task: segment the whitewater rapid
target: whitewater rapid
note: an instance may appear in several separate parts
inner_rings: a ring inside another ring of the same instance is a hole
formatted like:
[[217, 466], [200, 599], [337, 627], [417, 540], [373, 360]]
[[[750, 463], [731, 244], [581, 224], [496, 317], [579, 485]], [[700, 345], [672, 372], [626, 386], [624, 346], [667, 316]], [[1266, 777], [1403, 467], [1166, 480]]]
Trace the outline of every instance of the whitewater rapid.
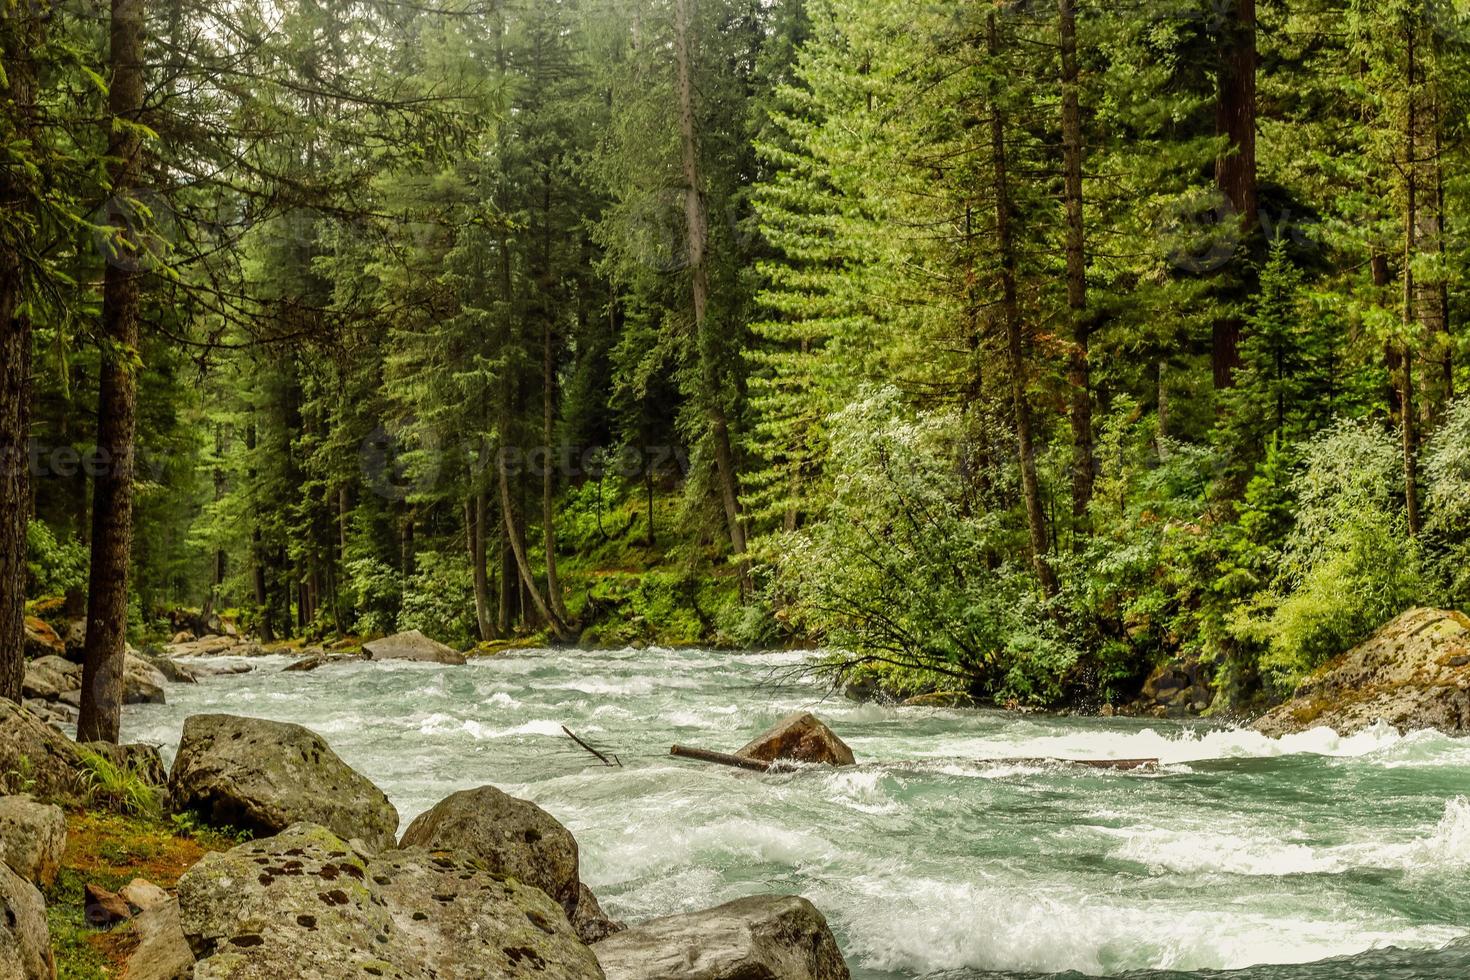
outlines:
[[[406, 821], [454, 790], [489, 783], [537, 802], [573, 829], [582, 847], [583, 875], [611, 913], [632, 921], [701, 908], [757, 891], [799, 892], [823, 909], [860, 980], [1175, 971], [1184, 976], [1256, 966], [1249, 977], [1460, 977], [1470, 975], [1470, 888], [1470, 743], [1427, 731], [1403, 736], [1384, 725], [1346, 738], [1324, 729], [1279, 739], [1204, 724], [1025, 717], [995, 712], [895, 708], [847, 702], [801, 675], [801, 654], [655, 650], [525, 651], [453, 667], [411, 664], [358, 664], [282, 674], [283, 658], [256, 659], [254, 672], [168, 687], [169, 705], [126, 708], [124, 737], [159, 743], [171, 759], [184, 716], [203, 711], [225, 711], [296, 722], [322, 733], [345, 759], [384, 788]], [[731, 751], [776, 718], [799, 707], [817, 711], [854, 747], [860, 766], [767, 776], [672, 760], [666, 750], [675, 742]], [[984, 759], [1038, 758], [1160, 758], [1158, 769], [1124, 772]], [[562, 725], [622, 760], [623, 768], [606, 769], [564, 737]]]

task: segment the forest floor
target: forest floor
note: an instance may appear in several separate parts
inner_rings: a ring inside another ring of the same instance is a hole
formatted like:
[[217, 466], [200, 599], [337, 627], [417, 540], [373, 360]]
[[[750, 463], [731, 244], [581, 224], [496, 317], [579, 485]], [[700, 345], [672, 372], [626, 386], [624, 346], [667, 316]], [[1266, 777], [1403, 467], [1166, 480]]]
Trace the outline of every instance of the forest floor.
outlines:
[[93, 883], [114, 892], [139, 877], [171, 892], [184, 872], [210, 851], [226, 850], [238, 842], [233, 838], [193, 824], [87, 810], [74, 810], [67, 812], [67, 843], [62, 867], [53, 886], [46, 890], [47, 914], [59, 980], [95, 980], [118, 976], [138, 941], [128, 923], [102, 931], [88, 924], [84, 888]]

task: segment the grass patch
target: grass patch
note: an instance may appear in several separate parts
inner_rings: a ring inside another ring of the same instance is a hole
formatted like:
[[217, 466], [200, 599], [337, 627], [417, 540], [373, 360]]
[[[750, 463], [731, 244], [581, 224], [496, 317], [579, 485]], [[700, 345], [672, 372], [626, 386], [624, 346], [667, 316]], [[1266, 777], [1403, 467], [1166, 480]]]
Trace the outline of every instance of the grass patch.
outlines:
[[182, 874], [208, 852], [228, 849], [237, 842], [233, 837], [201, 828], [181, 829], [150, 817], [76, 810], [67, 814], [68, 839], [63, 863], [55, 884], [46, 892], [47, 914], [59, 980], [93, 980], [120, 975], [127, 958], [136, 946], [136, 939], [127, 925], [103, 932], [88, 926], [85, 914], [85, 885], [95, 883], [114, 892], [139, 876], [172, 892]]

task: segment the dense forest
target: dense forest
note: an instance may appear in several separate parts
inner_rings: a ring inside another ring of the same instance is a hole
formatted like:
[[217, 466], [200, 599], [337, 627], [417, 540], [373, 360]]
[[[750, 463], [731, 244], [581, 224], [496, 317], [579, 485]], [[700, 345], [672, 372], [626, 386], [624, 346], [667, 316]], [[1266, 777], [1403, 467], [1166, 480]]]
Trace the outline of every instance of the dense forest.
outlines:
[[1470, 603], [1470, 401], [1455, 395], [1466, 382], [1470, 193], [1470, 15], [1440, 0], [928, 0], [275, 0], [217, 5], [186, 0], [5, 0], [0, 25], [0, 694], [19, 697], [26, 614], [86, 622], [83, 736], [116, 739], [123, 645], [167, 638], [173, 609], [224, 613], [265, 642], [366, 636], [413, 628], [460, 647], [500, 643], [821, 644], [838, 669], [902, 692], [958, 689], [997, 703], [1092, 706], [1129, 700], [1156, 665], [1178, 659], [1207, 671], [1220, 712], [1287, 692], [1305, 673], [1409, 605]]

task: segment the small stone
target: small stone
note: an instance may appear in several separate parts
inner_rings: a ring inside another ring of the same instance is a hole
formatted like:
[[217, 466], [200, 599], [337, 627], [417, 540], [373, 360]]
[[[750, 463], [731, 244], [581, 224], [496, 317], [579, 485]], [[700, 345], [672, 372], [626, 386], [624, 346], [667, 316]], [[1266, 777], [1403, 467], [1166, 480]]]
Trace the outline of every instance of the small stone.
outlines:
[[120, 889], [118, 894], [131, 905], [141, 911], [148, 911], [171, 900], [168, 893], [156, 885], [142, 878], [134, 878], [129, 884]]
[[95, 928], [109, 928], [118, 923], [132, 918], [132, 913], [127, 902], [118, 895], [94, 883], [85, 886], [85, 911], [87, 922]]

